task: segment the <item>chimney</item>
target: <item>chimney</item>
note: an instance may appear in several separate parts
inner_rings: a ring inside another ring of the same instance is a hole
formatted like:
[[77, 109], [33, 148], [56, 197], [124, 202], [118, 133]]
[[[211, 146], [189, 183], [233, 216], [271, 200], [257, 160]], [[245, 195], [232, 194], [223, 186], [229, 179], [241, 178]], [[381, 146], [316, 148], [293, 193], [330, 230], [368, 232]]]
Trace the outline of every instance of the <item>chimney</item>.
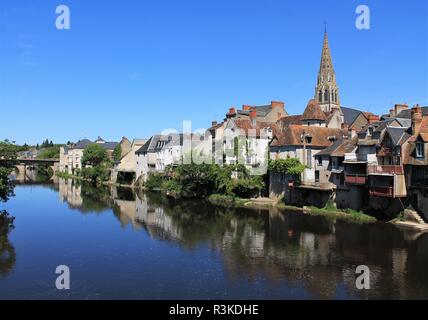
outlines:
[[228, 114], [227, 115], [228, 118], [230, 118], [236, 115], [236, 109], [233, 107], [232, 106], [229, 110]]
[[255, 120], [257, 116], [257, 111], [255, 110], [251, 110], [250, 113], [250, 118], [251, 120]]
[[421, 124], [422, 120], [422, 111], [420, 106], [419, 105], [415, 105], [412, 109], [411, 111], [412, 129], [412, 135], [416, 135], [417, 132]]
[[217, 126], [218, 122], [216, 121], [212, 121], [212, 127]]
[[396, 116], [395, 109], [395, 108], [391, 109], [389, 111], [389, 116], [391, 117], [395, 117]]
[[285, 103], [280, 101], [271, 101], [271, 107], [274, 108], [282, 108], [280, 109], [285, 110]]
[[352, 127], [348, 129], [348, 136], [350, 140], [354, 139], [357, 135], [357, 133], [355, 129], [355, 128]]
[[243, 108], [241, 108], [245, 111], [247, 111], [251, 110], [251, 106], [247, 105], [243, 105]]
[[373, 115], [374, 114], [369, 114], [368, 117], [368, 123], [371, 124], [380, 120], [379, 116]]
[[396, 116], [402, 111], [408, 109], [408, 107], [406, 103], [404, 104], [395, 104], [394, 109], [394, 114], [395, 112], [394, 116]]
[[256, 124], [257, 112], [256, 110], [251, 110], [250, 113], [250, 118], [252, 126], [254, 126]]

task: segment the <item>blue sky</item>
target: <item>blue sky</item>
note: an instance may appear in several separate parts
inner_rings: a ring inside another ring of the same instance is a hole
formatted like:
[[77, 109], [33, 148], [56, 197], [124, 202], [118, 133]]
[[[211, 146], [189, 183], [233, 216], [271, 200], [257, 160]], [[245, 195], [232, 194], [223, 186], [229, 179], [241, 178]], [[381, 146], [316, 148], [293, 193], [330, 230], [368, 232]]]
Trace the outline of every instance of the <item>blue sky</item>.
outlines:
[[[143, 138], [167, 128], [181, 129], [182, 120], [192, 120], [193, 129], [208, 127], [212, 120], [222, 120], [229, 107], [247, 104], [264, 104], [274, 100], [284, 100], [289, 114], [301, 113], [314, 92], [320, 59], [325, 20], [343, 104], [378, 113], [385, 113], [395, 102], [428, 105], [428, 0], [388, 0], [358, 1], [348, 0], [298, 1], [206, 0], [156, 1], [134, 0], [57, 0], [0, 0], [0, 139], [8, 138], [19, 143], [36, 143], [48, 138], [60, 143], [87, 137], [93, 139], [100, 135], [107, 140], [118, 140], [122, 137]], [[69, 5], [71, 12], [71, 30], [58, 31], [55, 27], [55, 8], [61, 4]], [[361, 4], [368, 5], [371, 11], [371, 30], [359, 30], [355, 27], [356, 7]]]

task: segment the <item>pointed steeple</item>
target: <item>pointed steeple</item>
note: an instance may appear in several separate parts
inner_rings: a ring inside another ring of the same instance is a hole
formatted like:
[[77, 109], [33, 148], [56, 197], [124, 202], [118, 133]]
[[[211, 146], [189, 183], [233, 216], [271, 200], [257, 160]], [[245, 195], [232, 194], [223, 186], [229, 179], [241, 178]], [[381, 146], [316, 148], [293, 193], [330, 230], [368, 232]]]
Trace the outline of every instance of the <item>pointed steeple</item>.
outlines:
[[325, 26], [323, 45], [320, 66], [315, 94], [315, 98], [319, 103], [321, 107], [324, 112], [330, 112], [334, 108], [340, 108], [340, 104], [339, 89], [336, 82], [336, 77], [333, 65], [332, 60], [329, 44], [327, 31]]

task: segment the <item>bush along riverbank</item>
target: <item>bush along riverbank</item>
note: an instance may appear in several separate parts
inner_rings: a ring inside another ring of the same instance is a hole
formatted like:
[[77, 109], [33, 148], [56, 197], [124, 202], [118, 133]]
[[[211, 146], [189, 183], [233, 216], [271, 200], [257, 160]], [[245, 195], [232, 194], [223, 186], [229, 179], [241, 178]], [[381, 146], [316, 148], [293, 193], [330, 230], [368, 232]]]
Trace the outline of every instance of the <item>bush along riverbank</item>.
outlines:
[[245, 166], [239, 165], [234, 165], [224, 166], [204, 164], [183, 164], [176, 166], [166, 168], [165, 173], [150, 173], [147, 180], [143, 185], [144, 189], [152, 191], [160, 191], [174, 198], [207, 198], [215, 194], [225, 196], [229, 200], [233, 198], [244, 198], [248, 199], [259, 196], [264, 187], [263, 177], [257, 176], [250, 176]]
[[331, 201], [324, 206], [326, 207], [320, 208], [313, 206], [304, 206], [303, 208], [294, 206], [287, 205], [282, 200], [277, 206], [279, 209], [299, 211], [314, 216], [322, 216], [328, 219], [343, 221], [345, 222], [361, 224], [374, 223], [378, 221], [375, 217], [366, 214], [362, 212], [351, 209], [340, 209], [335, 206], [334, 202]]

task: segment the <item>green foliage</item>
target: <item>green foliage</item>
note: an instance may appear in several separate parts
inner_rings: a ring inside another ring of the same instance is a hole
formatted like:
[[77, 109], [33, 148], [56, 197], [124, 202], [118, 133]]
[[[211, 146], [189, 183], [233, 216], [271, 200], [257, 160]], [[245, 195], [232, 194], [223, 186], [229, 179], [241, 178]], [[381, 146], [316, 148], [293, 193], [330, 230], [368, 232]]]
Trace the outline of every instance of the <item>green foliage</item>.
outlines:
[[257, 197], [263, 187], [263, 183], [260, 177], [255, 177], [250, 179], [232, 179], [228, 186], [228, 194], [231, 195], [242, 198], [248, 198]]
[[90, 167], [83, 168], [81, 171], [81, 175], [84, 179], [92, 181], [94, 183], [100, 183], [105, 182], [110, 180], [110, 167], [108, 163], [101, 163], [101, 164]]
[[3, 236], [9, 233], [14, 227], [14, 222], [15, 218], [10, 216], [6, 211], [0, 211], [0, 236]]
[[288, 158], [286, 159], [281, 159], [271, 160], [269, 163], [269, 170], [273, 173], [281, 174], [285, 175], [289, 175], [293, 176], [298, 177], [302, 174], [305, 169], [305, 165], [301, 164], [299, 160], [295, 158]]
[[9, 142], [5, 141], [0, 143], [0, 159], [2, 160], [0, 163], [0, 202], [6, 202], [10, 197], [14, 195], [13, 193], [14, 185], [12, 181], [10, 181], [9, 177], [16, 163], [16, 157], [17, 147]]
[[38, 159], [59, 159], [60, 157], [60, 146], [51, 146], [53, 147], [48, 147], [41, 151], [38, 156]]
[[[174, 167], [168, 167], [165, 174], [150, 174], [144, 186], [150, 190], [162, 190], [174, 195], [189, 198], [204, 198], [216, 193], [233, 197], [245, 197], [247, 198], [257, 196], [264, 185], [262, 177], [250, 177], [247, 170], [243, 165], [224, 166], [205, 164], [185, 164]], [[237, 175], [237, 180], [231, 177]]]
[[120, 144], [118, 144], [115, 148], [113, 152], [113, 159], [115, 162], [120, 161], [122, 152], [122, 149]]
[[47, 139], [41, 144], [40, 148], [49, 148], [54, 147], [54, 145], [51, 139], [49, 142], [49, 139]]
[[87, 146], [83, 152], [82, 161], [82, 166], [90, 165], [93, 166], [97, 166], [103, 164], [101, 163], [109, 162], [109, 159], [106, 151], [103, 147], [98, 144], [91, 144]]
[[162, 186], [166, 178], [165, 177], [163, 174], [155, 173], [149, 173], [147, 180], [143, 186], [149, 190], [159, 190]]
[[190, 198], [198, 198], [205, 197], [210, 194], [215, 190], [215, 183], [214, 179], [215, 177], [212, 165], [204, 164], [184, 164], [178, 166], [174, 168], [172, 176], [175, 181], [181, 185], [181, 192], [182, 196]]

